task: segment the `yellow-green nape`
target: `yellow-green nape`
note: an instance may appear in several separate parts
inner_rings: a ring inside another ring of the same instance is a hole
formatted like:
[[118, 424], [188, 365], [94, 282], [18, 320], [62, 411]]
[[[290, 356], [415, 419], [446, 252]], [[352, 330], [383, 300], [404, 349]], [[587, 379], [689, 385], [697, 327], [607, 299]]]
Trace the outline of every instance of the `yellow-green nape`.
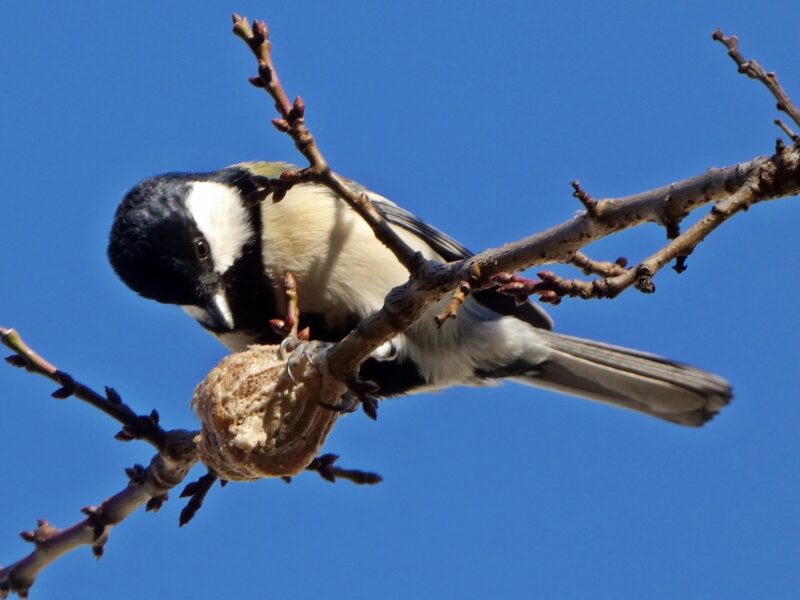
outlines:
[[272, 162], [250, 161], [232, 165], [232, 168], [241, 168], [246, 170], [255, 175], [272, 178], [278, 178], [282, 172], [288, 169], [297, 169], [296, 165], [285, 162]]

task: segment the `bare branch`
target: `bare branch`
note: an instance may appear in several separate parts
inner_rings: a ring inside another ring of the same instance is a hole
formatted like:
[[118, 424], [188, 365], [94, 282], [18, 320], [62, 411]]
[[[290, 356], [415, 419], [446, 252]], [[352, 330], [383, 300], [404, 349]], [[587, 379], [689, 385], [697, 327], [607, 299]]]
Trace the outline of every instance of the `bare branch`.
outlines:
[[296, 279], [292, 273], [288, 272], [284, 275], [283, 287], [286, 306], [285, 315], [285, 319], [274, 319], [269, 322], [275, 331], [283, 337], [294, 336], [301, 340], [309, 340], [309, 334], [308, 327], [299, 332], [299, 326], [300, 318], [297, 285]]
[[[269, 91], [281, 115], [275, 126], [291, 135], [300, 150], [312, 166], [296, 174], [299, 180], [322, 182], [342, 197], [365, 218], [381, 241], [394, 251], [413, 276], [407, 283], [391, 291], [382, 310], [363, 321], [343, 340], [328, 351], [330, 372], [346, 381], [355, 380], [359, 366], [376, 348], [407, 328], [423, 315], [428, 306], [453, 290], [458, 289], [448, 307], [435, 318], [439, 324], [453, 317], [469, 292], [490, 286], [499, 273], [512, 272], [547, 263], [570, 262], [581, 248], [594, 241], [648, 221], [665, 225], [670, 243], [641, 263], [620, 273], [590, 282], [565, 280], [549, 273], [546, 282], [538, 282], [544, 301], [558, 301], [564, 294], [588, 298], [613, 297], [634, 284], [642, 292], [654, 292], [653, 276], [667, 261], [676, 260], [675, 270], [685, 270], [685, 260], [700, 241], [727, 218], [761, 200], [794, 195], [800, 191], [797, 163], [797, 146], [790, 151], [779, 147], [776, 156], [759, 158], [723, 169], [715, 169], [687, 180], [626, 198], [597, 201], [587, 194], [577, 181], [573, 182], [574, 194], [585, 205], [586, 213], [549, 230], [499, 248], [485, 251], [467, 260], [444, 265], [423, 261], [407, 246], [388, 233], [391, 229], [375, 210], [370, 211], [367, 195], [355, 193], [332, 173], [304, 122], [305, 105], [298, 99], [290, 105], [276, 75], [266, 24], [257, 22], [252, 29], [246, 19], [234, 14], [234, 31], [245, 40], [259, 60], [259, 81], [253, 82]], [[680, 221], [698, 206], [720, 200], [740, 190], [745, 185], [751, 190], [737, 193], [731, 212], [717, 210], [686, 233], [680, 234]], [[779, 99], [779, 107], [793, 115], [793, 105], [772, 74], [765, 74], [763, 80]], [[741, 65], [755, 69], [738, 54], [737, 41], [717, 32], [714, 37], [726, 43], [733, 58]], [[470, 272], [477, 269], [481, 277], [470, 279]]]
[[334, 484], [337, 479], [345, 479], [359, 485], [372, 485], [380, 483], [383, 479], [380, 475], [376, 473], [352, 469], [346, 469], [333, 465], [340, 458], [334, 454], [324, 454], [314, 459], [306, 468], [306, 470], [317, 472], [324, 479]]
[[718, 28], [712, 33], [712, 39], [720, 42], [727, 47], [729, 55], [738, 66], [739, 72], [763, 83], [778, 101], [777, 109], [789, 115], [796, 124], [800, 127], [800, 110], [792, 101], [779, 82], [777, 76], [774, 72], [767, 72], [758, 61], [746, 59], [739, 50], [739, 39], [735, 36], [727, 36]]
[[480, 267], [477, 263], [470, 266], [469, 278], [460, 282], [455, 291], [449, 304], [437, 315], [434, 318], [435, 323], [440, 327], [450, 318], [456, 318], [459, 309], [468, 296], [475, 290], [480, 288]]
[[569, 262], [573, 265], [581, 269], [584, 274], [589, 275], [595, 274], [607, 277], [619, 275], [625, 272], [628, 262], [627, 258], [623, 257], [617, 258], [613, 263], [605, 261], [596, 261], [591, 259], [581, 252], [576, 252]]
[[193, 432], [177, 430], [166, 433], [163, 451], [155, 455], [147, 468], [129, 470], [130, 481], [124, 490], [104, 501], [101, 505], [84, 509], [85, 519], [65, 529], [58, 529], [41, 519], [36, 530], [23, 533], [23, 538], [35, 544], [34, 550], [27, 556], [7, 567], [0, 569], [0, 594], [3, 598], [10, 591], [25, 597], [41, 571], [57, 559], [78, 547], [88, 545], [92, 547], [95, 556], [100, 557], [113, 527], [118, 524], [144, 504], [158, 508], [169, 490], [180, 483], [197, 460]]
[[[594, 200], [574, 181], [575, 196], [584, 204], [585, 212], [544, 232], [448, 265], [425, 260], [396, 234], [363, 191], [332, 171], [305, 123], [306, 106], [300, 98], [290, 102], [273, 63], [267, 25], [234, 15], [234, 30], [248, 45], [258, 59], [258, 75], [250, 81], [270, 93], [280, 116], [272, 122], [280, 130], [288, 133], [309, 163], [308, 168], [283, 174], [279, 180], [265, 180], [250, 201], [258, 202], [270, 195], [277, 201], [294, 184], [307, 181], [323, 184], [343, 198], [372, 228], [378, 238], [392, 250], [411, 275], [408, 281], [390, 292], [381, 310], [363, 321], [340, 343], [318, 350], [337, 386], [327, 397], [342, 398], [342, 380], [350, 387], [337, 411], [349, 410], [359, 402], [369, 415], [377, 416], [374, 383], [358, 380], [358, 367], [374, 350], [419, 320], [431, 304], [458, 288], [447, 308], [437, 316], [440, 322], [457, 316], [458, 308], [470, 293], [500, 283], [520, 296], [538, 293], [543, 301], [556, 302], [565, 296], [588, 298], [614, 297], [632, 285], [645, 292], [654, 291], [653, 276], [673, 259], [680, 270], [697, 245], [725, 221], [761, 201], [800, 193], [800, 146], [797, 135], [778, 119], [778, 123], [795, 145], [778, 144], [774, 155], [755, 159], [626, 198]], [[16, 353], [8, 359], [11, 364], [48, 377], [60, 386], [53, 397], [64, 398], [74, 395], [123, 423], [118, 439], [144, 438], [160, 450], [148, 466], [129, 469], [129, 486], [97, 507], [85, 508], [86, 519], [62, 531], [41, 520], [35, 530], [22, 535], [36, 547], [28, 556], [0, 571], [0, 596], [12, 591], [24, 596], [42, 569], [77, 546], [91, 545], [99, 557], [111, 529], [144, 503], [148, 509], [159, 509], [168, 491], [181, 482], [199, 457], [195, 432], [162, 430], [156, 413], [138, 417], [111, 387], [102, 395], [81, 384], [30, 349], [13, 329], [0, 328], [0, 340]], [[630, 269], [624, 261], [605, 263], [591, 260], [579, 251], [592, 242], [648, 221], [666, 226], [670, 242]], [[338, 477], [362, 484], [378, 483], [378, 474], [335, 467], [336, 455], [324, 454], [310, 461], [307, 444], [289, 472], [279, 464], [269, 475], [285, 477], [306, 468], [333, 482]], [[800, 113], [772, 73], [767, 73], [756, 61], [748, 61], [738, 52], [738, 41], [717, 30], [713, 38], [723, 42], [743, 73], [764, 83], [778, 100], [778, 107], [800, 125]], [[543, 270], [537, 282], [506, 274], [542, 264], [570, 263], [599, 278], [592, 281], [568, 280]], [[212, 471], [184, 490], [191, 500], [180, 516], [183, 525], [195, 514], [217, 477]], [[299, 332], [295, 285], [289, 273], [286, 280], [287, 318], [275, 326], [291, 335]], [[336, 418], [317, 412], [317, 404], [306, 402], [321, 431], [314, 439], [313, 453], [318, 452]], [[679, 224], [693, 209], [716, 202], [710, 212], [682, 234]], [[292, 430], [277, 438], [283, 452], [294, 452]], [[320, 369], [304, 352], [298, 352], [297, 362], [304, 358], [308, 372]], [[291, 371], [286, 378], [295, 386]], [[308, 397], [320, 398], [313, 390]]]
[[592, 196], [582, 189], [581, 185], [579, 180], [575, 180], [571, 182], [571, 184], [574, 190], [573, 197], [577, 198], [583, 205], [586, 210], [588, 215], [593, 218], [598, 218], [597, 207], [597, 201]]
[[360, 192], [349, 185], [345, 179], [331, 170], [325, 158], [319, 149], [313, 136], [306, 126], [304, 118], [306, 109], [304, 102], [299, 97], [291, 104], [280, 80], [272, 59], [269, 30], [265, 22], [255, 20], [252, 27], [246, 18], [233, 14], [234, 33], [245, 41], [259, 62], [259, 76], [250, 80], [258, 87], [262, 87], [274, 100], [281, 117], [273, 122], [279, 130], [290, 135], [298, 149], [308, 161], [311, 166], [293, 175], [287, 174], [286, 180], [303, 181], [312, 181], [323, 184], [347, 202], [372, 228], [377, 238], [389, 248], [412, 274], [424, 261], [423, 257], [404, 242], [388, 224], [381, 213], [371, 202], [365, 193]]
[[189, 497], [189, 500], [181, 512], [179, 519], [179, 526], [183, 526], [193, 519], [197, 512], [202, 506], [206, 496], [218, 478], [216, 474], [213, 470], [209, 469], [207, 473], [194, 482], [188, 483], [180, 494], [180, 498]]
[[329, 367], [334, 374], [346, 378], [354, 374], [354, 370], [377, 347], [408, 327], [423, 315], [429, 304], [439, 299], [467, 278], [472, 265], [478, 264], [481, 275], [480, 287], [489, 287], [498, 273], [514, 272], [538, 265], [570, 261], [577, 251], [593, 242], [646, 222], [662, 222], [665, 214], [687, 214], [699, 206], [723, 199], [745, 186], [749, 190], [738, 193], [733, 201], [721, 203], [706, 219], [672, 241], [660, 251], [621, 275], [607, 280], [610, 287], [606, 296], [612, 297], [633, 284], [642, 291], [653, 291], [652, 276], [666, 264], [680, 255], [688, 255], [705, 236], [734, 214], [760, 201], [800, 194], [800, 151], [794, 146], [784, 149], [773, 157], [763, 157], [708, 172], [680, 182], [624, 198], [599, 201], [597, 209], [602, 219], [593, 219], [586, 212], [550, 229], [498, 248], [486, 250], [466, 260], [444, 265], [428, 265], [413, 279], [391, 291], [380, 311], [359, 323], [358, 327], [328, 352]]
[[779, 117], [773, 121], [794, 143], [800, 141], [800, 136], [796, 133], [783, 121]]
[[123, 424], [123, 428], [117, 435], [117, 439], [124, 441], [135, 439], [144, 439], [160, 451], [166, 440], [166, 433], [159, 425], [158, 413], [154, 410], [148, 415], [138, 415], [124, 403], [114, 388], [106, 387], [104, 396], [75, 380], [67, 373], [58, 369], [30, 348], [24, 341], [15, 329], [0, 327], [0, 341], [15, 353], [6, 359], [10, 364], [44, 376], [62, 386], [51, 395], [59, 400], [74, 396], [104, 412]]

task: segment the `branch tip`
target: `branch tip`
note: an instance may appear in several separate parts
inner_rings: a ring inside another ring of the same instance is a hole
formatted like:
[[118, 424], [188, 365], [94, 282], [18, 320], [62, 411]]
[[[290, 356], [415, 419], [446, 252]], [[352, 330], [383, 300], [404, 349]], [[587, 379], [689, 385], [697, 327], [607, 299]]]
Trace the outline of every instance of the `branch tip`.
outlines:
[[[447, 320], [456, 318], [459, 309], [463, 303], [470, 294], [472, 290], [472, 286], [469, 281], [461, 281], [452, 296], [450, 303], [438, 314], [434, 317], [434, 321], [437, 327], [441, 327]], [[471, 274], [471, 279], [476, 280], [479, 276], [479, 270], [477, 275]]]
[[145, 508], [146, 512], [158, 512], [162, 507], [164, 503], [167, 499], [167, 495], [165, 494], [151, 497], [146, 503]]
[[26, 368], [28, 364], [24, 357], [14, 354], [16, 355], [12, 355], [6, 356], [4, 360], [9, 364], [14, 367], [19, 368]]
[[573, 197], [577, 198], [582, 204], [586, 210], [590, 218], [597, 218], [598, 216], [597, 210], [598, 202], [594, 199], [585, 191], [582, 188], [579, 180], [574, 180], [570, 183], [574, 190]]
[[252, 76], [248, 78], [248, 82], [253, 86], [257, 88], [262, 88], [266, 87], [264, 82], [260, 76]]
[[297, 96], [294, 101], [290, 112], [288, 116], [290, 122], [293, 122], [304, 117], [306, 108], [305, 102], [303, 100], [300, 96]]
[[186, 505], [182, 510], [179, 517], [179, 526], [183, 527], [191, 521], [202, 506], [206, 496], [218, 478], [215, 472], [209, 469], [207, 473], [194, 482], [187, 484], [179, 496], [190, 498]]
[[283, 133], [288, 133], [291, 128], [288, 121], [286, 119], [277, 117], [271, 120], [274, 127], [279, 131]]
[[739, 40], [737, 36], [727, 36], [718, 27], [712, 34], [712, 39], [721, 43], [726, 47], [728, 54], [736, 64], [739, 72], [752, 79], [760, 81], [773, 95], [777, 101], [776, 109], [790, 116], [795, 123], [800, 126], [800, 109], [792, 101], [779, 82], [775, 72], [767, 72], [758, 61], [745, 58], [739, 50]]
[[374, 421], [377, 421], [378, 415], [378, 399], [371, 395], [367, 394], [360, 398], [363, 412], [371, 419]]
[[373, 485], [383, 481], [383, 477], [376, 473], [352, 469], [347, 469], [335, 466], [334, 463], [339, 459], [338, 455], [332, 454], [324, 454], [314, 459], [306, 468], [306, 470], [316, 472], [324, 479], [334, 484], [337, 479], [345, 479], [359, 485]]
[[[265, 22], [254, 19], [252, 33], [246, 21], [237, 15], [234, 19], [234, 32], [245, 40], [258, 61], [260, 78], [265, 90], [274, 101], [280, 117], [272, 123], [279, 130], [290, 135], [294, 141], [296, 146], [308, 161], [307, 177], [314, 177], [315, 182], [323, 184], [344, 200], [369, 224], [378, 239], [394, 252], [400, 262], [411, 272], [417, 263], [414, 259], [415, 253], [386, 222], [382, 214], [371, 203], [368, 198], [362, 199], [359, 194], [348, 182], [331, 171], [313, 136], [303, 121], [306, 109], [303, 99], [299, 96], [291, 103], [280, 81], [272, 60], [268, 28]], [[278, 200], [286, 193], [278, 191], [273, 196], [273, 200]]]

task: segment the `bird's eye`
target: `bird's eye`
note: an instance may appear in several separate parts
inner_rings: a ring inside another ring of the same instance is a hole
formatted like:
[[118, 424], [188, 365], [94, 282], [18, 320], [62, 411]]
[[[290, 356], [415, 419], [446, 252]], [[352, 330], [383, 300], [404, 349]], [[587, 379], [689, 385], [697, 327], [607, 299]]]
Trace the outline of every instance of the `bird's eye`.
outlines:
[[210, 253], [208, 244], [205, 239], [201, 238], [196, 238], [194, 241], [194, 246], [196, 254], [199, 259], [204, 260], [208, 257]]

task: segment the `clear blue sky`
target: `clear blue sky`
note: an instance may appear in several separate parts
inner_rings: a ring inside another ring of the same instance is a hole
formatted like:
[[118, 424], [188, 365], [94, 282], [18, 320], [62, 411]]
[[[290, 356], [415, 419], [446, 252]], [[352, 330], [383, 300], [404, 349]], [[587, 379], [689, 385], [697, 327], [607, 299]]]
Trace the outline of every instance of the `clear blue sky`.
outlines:
[[[777, 133], [774, 102], [762, 87], [740, 76], [710, 32], [718, 26], [741, 37], [743, 52], [775, 70], [800, 102], [800, 5], [794, 0], [767, 3], [725, 2], [420, 2], [142, 2], [113, 4], [79, 1], [6, 3], [0, 11], [0, 97], [2, 232], [0, 236], [0, 324], [17, 327], [45, 356], [92, 386], [113, 385], [142, 413], [157, 406], [167, 427], [195, 427], [188, 405], [193, 387], [225, 351], [179, 310], [140, 299], [119, 283], [105, 260], [105, 244], [114, 209], [125, 190], [143, 177], [171, 170], [211, 170], [246, 159], [299, 160], [290, 142], [271, 130], [271, 105], [245, 81], [253, 71], [252, 57], [229, 31], [230, 11], [266, 18], [273, 28], [276, 60], [289, 92], [306, 98], [310, 124], [335, 168], [394, 199], [479, 250], [566, 220], [579, 208], [568, 185], [576, 177], [597, 197], [629, 194], [771, 152]], [[115, 531], [100, 563], [84, 548], [47, 570], [33, 591], [35, 598], [140, 598], [146, 588], [166, 597], [425, 598], [796, 598], [800, 592], [800, 457], [797, 359], [800, 342], [796, 245], [800, 206], [796, 199], [763, 205], [737, 218], [700, 248], [681, 277], [665, 270], [652, 297], [631, 292], [614, 302], [567, 301], [551, 311], [560, 331], [661, 353], [721, 373], [735, 385], [735, 402], [704, 430], [689, 430], [595, 404], [511, 384], [495, 389], [459, 389], [384, 403], [377, 424], [357, 413], [341, 421], [327, 445], [347, 465], [380, 471], [386, 482], [370, 489], [303, 476], [289, 486], [274, 480], [215, 489], [194, 522], [179, 530], [177, 493], [159, 514], [137, 514]], [[9, 564], [29, 549], [16, 535], [43, 516], [62, 526], [80, 519], [79, 509], [125, 486], [123, 468], [152, 456], [145, 443], [118, 444], [115, 423], [84, 404], [50, 400], [51, 383], [1, 366], [0, 563]], [[597, 258], [641, 258], [663, 241], [663, 232], [653, 226], [593, 248]]]

